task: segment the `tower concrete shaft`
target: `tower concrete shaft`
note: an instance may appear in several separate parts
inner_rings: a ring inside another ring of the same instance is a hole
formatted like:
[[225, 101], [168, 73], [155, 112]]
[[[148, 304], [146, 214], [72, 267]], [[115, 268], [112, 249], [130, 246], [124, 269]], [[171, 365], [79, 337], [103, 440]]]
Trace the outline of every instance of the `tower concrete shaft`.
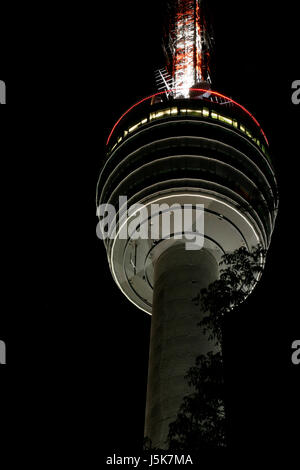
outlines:
[[190, 367], [194, 365], [197, 356], [212, 351], [216, 352], [220, 346], [216, 344], [215, 340], [209, 340], [198, 325], [203, 316], [200, 300], [200, 291], [218, 278], [218, 265], [213, 255], [207, 250], [187, 251], [184, 244], [180, 243], [172, 246], [161, 254], [155, 265], [154, 274], [153, 309], [152, 315], [147, 395], [145, 429], [145, 436], [150, 438], [154, 447], [167, 448], [167, 440], [169, 429], [169, 424], [175, 420], [184, 396], [190, 394], [191, 390], [184, 377]]

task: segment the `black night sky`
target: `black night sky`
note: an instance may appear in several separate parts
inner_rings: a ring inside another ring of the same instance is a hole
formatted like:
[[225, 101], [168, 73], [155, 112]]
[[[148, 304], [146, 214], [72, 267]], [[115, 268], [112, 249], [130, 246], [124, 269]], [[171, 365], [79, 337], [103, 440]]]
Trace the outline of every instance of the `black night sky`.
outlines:
[[[285, 7], [260, 1], [247, 3], [235, 1], [225, 2], [209, 1], [216, 44], [215, 59], [215, 77], [213, 89], [232, 97], [252, 112], [261, 124], [269, 139], [280, 190], [280, 210], [268, 257], [267, 267], [260, 284], [239, 313], [228, 320], [228, 335], [229, 339], [227, 381], [231, 404], [232, 449], [244, 448], [248, 452], [274, 452], [273, 448], [292, 451], [299, 437], [295, 433], [294, 423], [300, 420], [299, 392], [296, 381], [300, 372], [290, 361], [291, 342], [299, 336], [297, 250], [297, 173], [299, 153], [298, 133], [300, 108], [291, 103], [291, 83], [298, 78], [300, 72], [297, 50], [297, 20], [293, 12], [293, 3], [289, 2]], [[141, 445], [144, 420], [150, 318], [130, 304], [114, 284], [109, 272], [103, 246], [97, 240], [96, 251], [98, 304], [94, 315], [101, 316], [101, 333], [107, 340], [103, 353], [101, 376], [105, 377], [100, 401], [103, 414], [101, 427], [106, 430], [102, 456], [115, 452], [128, 455]], [[101, 88], [105, 101], [101, 103], [102, 128], [101, 133], [103, 144], [113, 124], [126, 109], [139, 100], [155, 91], [153, 71], [165, 62], [161, 48], [163, 2], [153, 1], [142, 5], [134, 1], [129, 5], [121, 2], [116, 11], [113, 6], [105, 5], [105, 17], [110, 18], [111, 34], [104, 34], [102, 41], [101, 62], [105, 67]], [[97, 175], [101, 164], [101, 157], [96, 156]]]

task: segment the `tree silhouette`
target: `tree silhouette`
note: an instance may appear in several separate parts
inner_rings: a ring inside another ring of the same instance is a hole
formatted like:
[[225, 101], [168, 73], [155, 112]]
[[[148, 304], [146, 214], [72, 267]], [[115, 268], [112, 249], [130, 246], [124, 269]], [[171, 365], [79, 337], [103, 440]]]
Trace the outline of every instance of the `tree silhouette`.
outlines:
[[207, 289], [202, 289], [200, 295], [202, 311], [207, 312], [198, 326], [202, 327], [204, 332], [209, 334], [209, 339], [216, 339], [222, 346], [223, 336], [223, 323], [227, 313], [241, 305], [254, 288], [258, 281], [263, 271], [266, 255], [266, 251], [259, 245], [249, 252], [244, 246], [231, 253], [227, 253], [223, 255], [220, 263], [220, 278], [209, 285]]
[[226, 446], [225, 435], [224, 385], [223, 376], [223, 362], [221, 352], [216, 353], [210, 352], [206, 355], [202, 355], [197, 358], [195, 366], [191, 367], [185, 377], [188, 383], [195, 391], [190, 395], [185, 397], [181, 406], [175, 422], [171, 423], [169, 429], [169, 449], [173, 452], [181, 453], [192, 452], [194, 456], [199, 454], [203, 450], [212, 449], [216, 447], [222, 447]]
[[204, 450], [226, 447], [226, 432], [223, 355], [224, 343], [223, 331], [226, 314], [241, 305], [254, 288], [260, 277], [265, 263], [266, 251], [259, 245], [250, 251], [243, 247], [231, 253], [225, 254], [222, 258], [220, 265], [220, 278], [201, 291], [200, 297], [201, 308], [205, 313], [199, 324], [207, 338], [214, 341], [216, 346], [216, 352], [212, 352], [198, 356], [194, 366], [188, 370], [185, 378], [192, 392], [184, 398], [175, 421], [169, 425], [168, 444], [168, 449], [174, 452], [187, 452], [197, 457]]

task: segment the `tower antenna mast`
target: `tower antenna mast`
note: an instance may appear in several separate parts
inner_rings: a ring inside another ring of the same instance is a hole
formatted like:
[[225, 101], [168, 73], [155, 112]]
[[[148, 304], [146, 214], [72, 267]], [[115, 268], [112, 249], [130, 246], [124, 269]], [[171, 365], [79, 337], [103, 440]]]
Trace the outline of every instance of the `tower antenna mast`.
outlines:
[[206, 88], [210, 88], [211, 80], [211, 74], [210, 61], [213, 41], [208, 29], [205, 8], [203, 0], [177, 0], [169, 4], [170, 16], [169, 29], [166, 39], [165, 50], [167, 54], [168, 71], [172, 79], [173, 88], [175, 89], [173, 95], [176, 99], [180, 97], [189, 98], [189, 89], [193, 87]]

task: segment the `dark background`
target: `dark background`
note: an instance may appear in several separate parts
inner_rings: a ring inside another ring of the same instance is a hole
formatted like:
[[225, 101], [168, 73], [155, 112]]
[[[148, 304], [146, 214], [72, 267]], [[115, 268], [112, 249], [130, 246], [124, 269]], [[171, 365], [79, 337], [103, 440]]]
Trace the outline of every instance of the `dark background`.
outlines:
[[[7, 344], [7, 366], [1, 366], [2, 421], [5, 437], [26, 436], [29, 422], [39, 431], [54, 425], [50, 440], [40, 431], [40, 438], [46, 445], [59, 443], [63, 448], [71, 426], [80, 439], [88, 435], [103, 459], [110, 454], [138, 455], [143, 436], [150, 323], [150, 317], [130, 304], [113, 282], [102, 243], [95, 236], [95, 188], [105, 150], [105, 142], [112, 126], [125, 110], [140, 99], [155, 92], [154, 70], [165, 63], [161, 47], [164, 1], [143, 2], [102, 2], [100, 10], [90, 7], [75, 20], [72, 9], [63, 14], [56, 4], [38, 12], [39, 21], [16, 39], [17, 21], [5, 39], [12, 49], [4, 48], [0, 68], [0, 78], [7, 83], [8, 106], [1, 109], [2, 143], [2, 213], [7, 221], [2, 228], [2, 300], [0, 336]], [[263, 279], [241, 311], [228, 320], [228, 356], [227, 379], [231, 417], [231, 445], [233, 450], [245, 449], [247, 455], [275, 456], [280, 452], [290, 456], [297, 448], [300, 421], [299, 384], [300, 367], [291, 363], [291, 342], [300, 337], [298, 296], [298, 200], [299, 118], [300, 108], [291, 103], [291, 83], [300, 77], [297, 36], [298, 19], [294, 10], [296, 2], [287, 2], [280, 6], [265, 1], [239, 2], [210, 0], [210, 7], [216, 43], [214, 89], [231, 97], [246, 107], [260, 122], [270, 142], [271, 153], [279, 182], [280, 209]], [[81, 415], [88, 423], [79, 425]]]

